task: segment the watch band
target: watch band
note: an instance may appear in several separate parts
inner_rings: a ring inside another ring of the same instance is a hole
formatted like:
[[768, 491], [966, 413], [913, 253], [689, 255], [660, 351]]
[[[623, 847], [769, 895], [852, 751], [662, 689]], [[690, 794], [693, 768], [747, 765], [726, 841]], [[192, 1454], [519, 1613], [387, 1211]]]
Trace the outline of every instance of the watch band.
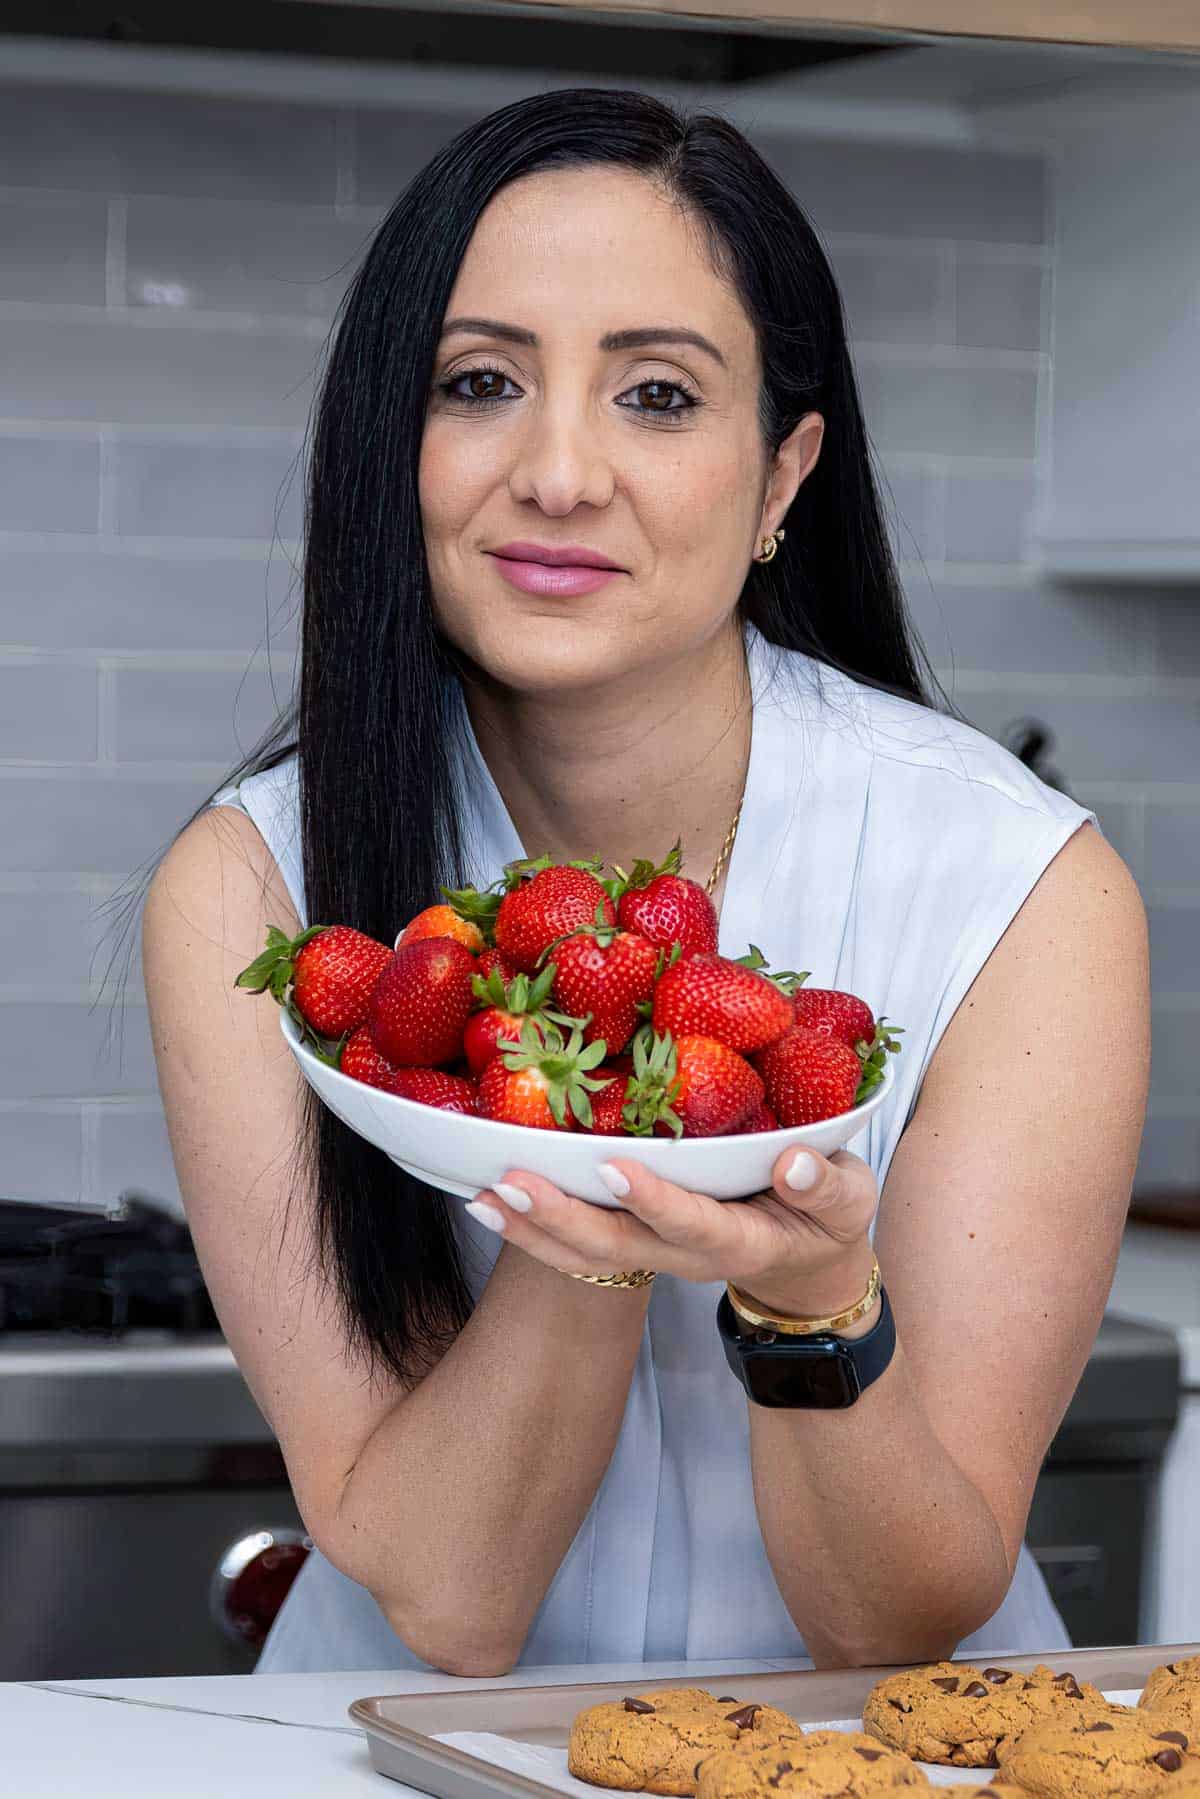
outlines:
[[885, 1288], [880, 1287], [880, 1318], [866, 1335], [849, 1341], [830, 1334], [786, 1336], [759, 1329], [743, 1337], [727, 1293], [721, 1297], [717, 1310], [717, 1323], [728, 1365], [754, 1403], [777, 1409], [842, 1409], [854, 1404], [865, 1390], [884, 1373], [893, 1358], [896, 1342], [895, 1323]]

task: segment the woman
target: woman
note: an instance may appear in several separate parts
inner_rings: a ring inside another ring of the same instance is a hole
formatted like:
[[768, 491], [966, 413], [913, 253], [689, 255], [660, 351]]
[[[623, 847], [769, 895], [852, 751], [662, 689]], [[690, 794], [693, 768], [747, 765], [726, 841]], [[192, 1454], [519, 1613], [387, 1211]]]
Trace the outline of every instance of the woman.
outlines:
[[[736, 131], [711, 117], [686, 122], [647, 97], [580, 90], [521, 102], [468, 129], [420, 174], [384, 220], [344, 303], [316, 416], [310, 479], [298, 751], [277, 739], [181, 833], [154, 880], [144, 916], [144, 960], [161, 1084], [188, 1214], [224, 1329], [284, 1452], [316, 1548], [274, 1627], [262, 1668], [421, 1666], [480, 1676], [524, 1663], [810, 1655], [820, 1665], [929, 1660], [954, 1648], [1053, 1649], [1066, 1637], [1021, 1538], [1037, 1469], [1086, 1357], [1107, 1293], [1139, 1140], [1148, 1067], [1144, 915], [1130, 876], [1084, 812], [976, 732], [925, 704], [888, 552], [834, 282], [813, 233], [784, 189]], [[770, 1193], [725, 1206], [651, 1177], [615, 1143], [610, 1181], [626, 1210], [593, 1209], [520, 1167], [466, 1208], [410, 1181], [305, 1095], [269, 1007], [231, 989], [272, 923], [348, 922], [386, 941], [449, 880], [487, 882], [520, 853], [619, 860], [660, 851], [678, 835], [693, 875], [712, 871], [726, 953], [758, 943], [771, 961], [860, 994], [907, 1028], [892, 1095], [848, 1153], [780, 1158]], [[740, 1391], [714, 1320], [725, 1281], [789, 1321], [856, 1311], [842, 1339], [873, 1342], [876, 1365], [855, 1404], [769, 1408]], [[869, 1231], [899, 1336], [884, 1347]], [[656, 1271], [654, 1284], [603, 1286], [571, 1275]]]

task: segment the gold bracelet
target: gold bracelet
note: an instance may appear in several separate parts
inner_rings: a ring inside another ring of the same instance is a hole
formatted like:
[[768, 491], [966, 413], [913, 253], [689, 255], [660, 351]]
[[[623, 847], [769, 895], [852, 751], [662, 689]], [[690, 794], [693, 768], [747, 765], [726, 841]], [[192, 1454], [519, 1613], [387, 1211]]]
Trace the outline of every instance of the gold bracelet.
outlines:
[[881, 1288], [881, 1271], [877, 1260], [874, 1259], [867, 1291], [860, 1301], [839, 1313], [823, 1318], [791, 1317], [762, 1310], [758, 1303], [743, 1296], [732, 1283], [727, 1283], [727, 1293], [733, 1310], [740, 1321], [752, 1328], [787, 1336], [803, 1336], [840, 1331], [858, 1322], [869, 1313], [878, 1300]]
[[627, 1273], [607, 1274], [584, 1274], [572, 1273], [569, 1277], [591, 1284], [608, 1288], [635, 1289], [647, 1286], [655, 1280], [655, 1271], [635, 1270]]

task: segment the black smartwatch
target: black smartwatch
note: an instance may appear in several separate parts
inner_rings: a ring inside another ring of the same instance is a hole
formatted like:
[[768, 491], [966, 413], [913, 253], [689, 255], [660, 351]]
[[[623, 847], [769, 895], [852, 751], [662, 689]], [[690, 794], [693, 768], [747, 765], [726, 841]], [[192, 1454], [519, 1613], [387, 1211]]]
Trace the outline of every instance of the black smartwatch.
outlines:
[[880, 1318], [865, 1336], [848, 1341], [826, 1332], [809, 1336], [787, 1336], [753, 1328], [743, 1336], [727, 1294], [722, 1295], [717, 1311], [717, 1325], [729, 1366], [753, 1402], [766, 1407], [798, 1409], [841, 1409], [851, 1406], [885, 1370], [893, 1357], [896, 1340], [895, 1324], [886, 1291], [880, 1288]]

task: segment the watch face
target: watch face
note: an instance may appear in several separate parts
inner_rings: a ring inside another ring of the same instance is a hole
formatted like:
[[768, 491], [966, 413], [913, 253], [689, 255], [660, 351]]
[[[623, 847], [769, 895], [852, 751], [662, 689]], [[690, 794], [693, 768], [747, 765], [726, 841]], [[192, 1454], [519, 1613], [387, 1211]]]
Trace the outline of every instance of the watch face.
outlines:
[[842, 1409], [854, 1404], [861, 1390], [854, 1362], [845, 1345], [835, 1341], [809, 1343], [782, 1353], [777, 1349], [756, 1354], [754, 1346], [743, 1346], [742, 1364], [750, 1396], [760, 1405], [777, 1408]]

